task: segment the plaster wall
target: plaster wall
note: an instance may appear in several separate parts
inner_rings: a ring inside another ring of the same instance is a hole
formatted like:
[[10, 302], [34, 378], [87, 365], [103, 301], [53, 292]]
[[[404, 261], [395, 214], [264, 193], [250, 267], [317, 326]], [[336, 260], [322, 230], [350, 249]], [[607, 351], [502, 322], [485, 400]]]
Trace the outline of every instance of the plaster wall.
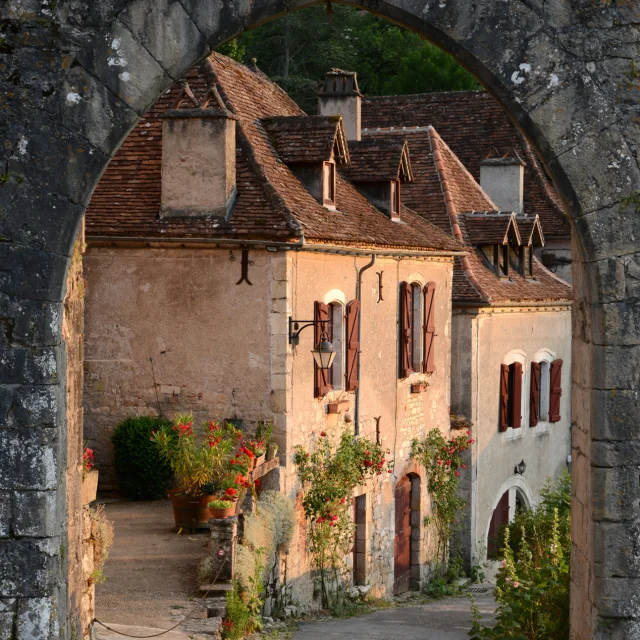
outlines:
[[[473, 432], [476, 442], [473, 448], [470, 492], [472, 507], [467, 515], [471, 538], [472, 561], [481, 562], [485, 559], [488, 528], [493, 511], [502, 494], [511, 487], [517, 486], [528, 501], [534, 504], [538, 501], [540, 490], [548, 478], [556, 479], [566, 467], [566, 461], [571, 449], [571, 311], [566, 306], [546, 309], [494, 308], [479, 311], [458, 309], [453, 317], [453, 338], [458, 354], [455, 360], [458, 369], [453, 371], [454, 387], [458, 392], [452, 411], [462, 408], [469, 410], [467, 416], [474, 423]], [[561, 419], [558, 423], [539, 422], [535, 428], [529, 427], [530, 362], [542, 360], [544, 351], [550, 360], [563, 359], [562, 378]], [[499, 408], [500, 366], [517, 360], [523, 364], [523, 397], [522, 428], [498, 432]], [[517, 477], [513, 469], [523, 459], [527, 466], [524, 475]], [[467, 393], [471, 403], [460, 398]]]
[[271, 286], [268, 252], [250, 251], [249, 281], [236, 286], [241, 274], [241, 252], [236, 250], [176, 249], [135, 249], [90, 247], [85, 257], [85, 274], [87, 282], [85, 333], [85, 438], [94, 448], [102, 489], [115, 488], [116, 480], [112, 464], [111, 433], [120, 420], [133, 415], [192, 413], [196, 422], [210, 418], [242, 418], [249, 428], [259, 420], [270, 415], [270, 346], [268, 330]]
[[482, 164], [480, 170], [480, 185], [501, 211], [513, 211], [519, 214], [523, 212], [524, 174], [524, 166], [520, 164]]
[[323, 96], [319, 98], [319, 112], [321, 115], [332, 116], [338, 115], [342, 116], [345, 129], [346, 136], [349, 141], [361, 139], [361, 98], [358, 96], [345, 96], [339, 97]]
[[[376, 418], [380, 417], [379, 426], [382, 445], [389, 449], [395, 462], [395, 472], [377, 477], [356, 491], [356, 495], [366, 494], [367, 512], [367, 583], [374, 585], [372, 594], [378, 597], [390, 597], [393, 588], [394, 486], [407, 473], [420, 474], [420, 470], [409, 460], [411, 440], [436, 427], [449, 433], [449, 392], [452, 261], [446, 258], [435, 258], [428, 260], [379, 258], [374, 266], [363, 273], [361, 307], [362, 314], [360, 400], [360, 434], [376, 441]], [[287, 430], [286, 470], [283, 475], [284, 490], [294, 496], [299, 488], [291, 460], [294, 447], [299, 444], [312, 448], [323, 430], [332, 438], [336, 438], [342, 429], [354, 430], [355, 408], [355, 393], [335, 390], [323, 398], [314, 398], [313, 360], [310, 353], [313, 346], [313, 329], [301, 332], [300, 343], [291, 354], [291, 374], [288, 381], [286, 402]], [[355, 299], [357, 271], [369, 262], [369, 258], [305, 253], [289, 254], [292, 297], [291, 309], [294, 318], [313, 319], [314, 301], [345, 303]], [[401, 281], [425, 283], [436, 281], [436, 372], [428, 377], [417, 372], [403, 380], [398, 379], [398, 320], [399, 285]], [[294, 600], [309, 602], [313, 595], [309, 559], [305, 549], [304, 524], [301, 519], [293, 550], [289, 557], [288, 575], [294, 586]], [[414, 491], [414, 517], [416, 524], [412, 579], [415, 586], [423, 579], [424, 565], [436, 540], [429, 530], [419, 532], [422, 516], [430, 506], [423, 484], [420, 496]], [[327, 404], [334, 401], [345, 401], [345, 407], [340, 414], [327, 414]], [[411, 393], [411, 384], [428, 381], [428, 389], [420, 393]], [[382, 298], [379, 302], [378, 271], [383, 273]]]

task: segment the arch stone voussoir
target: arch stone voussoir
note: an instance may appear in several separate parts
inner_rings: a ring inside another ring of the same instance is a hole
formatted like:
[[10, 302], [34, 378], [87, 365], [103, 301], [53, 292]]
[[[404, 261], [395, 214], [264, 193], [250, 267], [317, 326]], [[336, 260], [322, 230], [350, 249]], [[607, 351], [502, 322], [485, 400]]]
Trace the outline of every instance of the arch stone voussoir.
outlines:
[[[67, 363], [61, 329], [67, 275], [83, 212], [107, 163], [140, 116], [178, 78], [216, 46], [247, 29], [314, 2], [307, 0], [104, 0], [100, 2], [8, 0], [1, 4], [0, 91], [0, 326], [0, 637], [42, 640], [72, 637], [79, 599], [67, 590], [68, 562], [74, 552], [66, 529], [76, 510], [79, 451], [67, 447], [67, 426], [77, 423], [77, 409], [65, 411], [82, 379], [66, 387]], [[637, 459], [640, 424], [640, 310], [640, 261], [637, 240], [640, 236], [639, 83], [635, 69], [639, 43], [640, 8], [636, 1], [574, 0], [344, 0], [412, 29], [450, 52], [487, 86], [535, 146], [571, 213], [574, 237], [573, 478], [572, 639], [611, 639], [636, 637], [640, 632], [639, 487]]]

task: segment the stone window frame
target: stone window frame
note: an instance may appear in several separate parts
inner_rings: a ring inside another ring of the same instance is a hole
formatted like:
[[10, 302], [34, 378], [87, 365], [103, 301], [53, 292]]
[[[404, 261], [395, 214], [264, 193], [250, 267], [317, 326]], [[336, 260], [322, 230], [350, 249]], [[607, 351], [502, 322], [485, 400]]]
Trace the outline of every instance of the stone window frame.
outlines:
[[530, 372], [527, 366], [527, 358], [526, 354], [523, 350], [515, 349], [508, 352], [502, 359], [502, 364], [510, 365], [518, 361], [522, 366], [523, 370], [522, 375], [521, 410], [522, 422], [522, 426], [518, 428], [508, 426], [506, 430], [501, 432], [506, 440], [513, 440], [524, 437], [526, 431], [523, 427], [527, 424], [529, 419], [528, 402], [528, 391], [530, 387]]
[[[549, 431], [551, 427], [549, 420], [550, 399], [551, 395], [550, 390], [550, 371], [551, 365], [557, 358], [556, 352], [546, 347], [538, 350], [535, 355], [532, 361], [540, 364], [540, 390], [539, 413], [538, 424], [536, 427], [536, 435], [540, 435]], [[546, 402], [546, 413], [543, 414], [542, 409], [543, 395]], [[546, 364], [545, 370], [547, 372], [543, 375], [543, 364]]]

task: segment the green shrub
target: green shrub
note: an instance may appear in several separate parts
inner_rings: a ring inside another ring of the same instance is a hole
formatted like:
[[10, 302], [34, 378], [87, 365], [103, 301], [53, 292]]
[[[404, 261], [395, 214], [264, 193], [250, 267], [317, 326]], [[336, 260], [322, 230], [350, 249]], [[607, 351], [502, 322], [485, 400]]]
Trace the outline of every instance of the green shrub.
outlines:
[[500, 640], [506, 639], [531, 640], [564, 640], [569, 637], [569, 565], [571, 541], [570, 524], [570, 477], [565, 473], [554, 485], [548, 484], [541, 493], [542, 501], [536, 509], [518, 511], [514, 521], [507, 526], [502, 534], [501, 565], [497, 578], [496, 597], [499, 606], [496, 612], [496, 624], [493, 628], [481, 627], [478, 607], [472, 606], [474, 624], [469, 634], [473, 640], [487, 639]]
[[132, 500], [149, 500], [162, 498], [169, 485], [171, 474], [169, 464], [161, 456], [159, 449], [150, 439], [153, 431], [171, 427], [171, 422], [165, 418], [154, 416], [140, 416], [127, 418], [116, 427], [111, 438], [114, 449], [114, 461], [120, 489], [123, 496]]

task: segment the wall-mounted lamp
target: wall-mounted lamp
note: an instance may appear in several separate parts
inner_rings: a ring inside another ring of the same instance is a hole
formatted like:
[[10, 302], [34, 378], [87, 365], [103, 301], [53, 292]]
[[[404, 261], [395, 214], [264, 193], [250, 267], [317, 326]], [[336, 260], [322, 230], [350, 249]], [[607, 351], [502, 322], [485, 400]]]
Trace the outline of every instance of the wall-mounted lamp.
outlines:
[[299, 344], [299, 335], [304, 328], [311, 326], [320, 326], [322, 330], [321, 339], [312, 352], [316, 365], [321, 369], [330, 369], [336, 354], [332, 344], [328, 339], [328, 336], [323, 325], [326, 325], [328, 321], [319, 321], [313, 320], [307, 321], [293, 320], [290, 316], [289, 321], [289, 343], [295, 346]]
[[522, 459], [521, 462], [516, 465], [515, 469], [515, 473], [519, 475], [523, 475], [526, 470], [526, 463]]

